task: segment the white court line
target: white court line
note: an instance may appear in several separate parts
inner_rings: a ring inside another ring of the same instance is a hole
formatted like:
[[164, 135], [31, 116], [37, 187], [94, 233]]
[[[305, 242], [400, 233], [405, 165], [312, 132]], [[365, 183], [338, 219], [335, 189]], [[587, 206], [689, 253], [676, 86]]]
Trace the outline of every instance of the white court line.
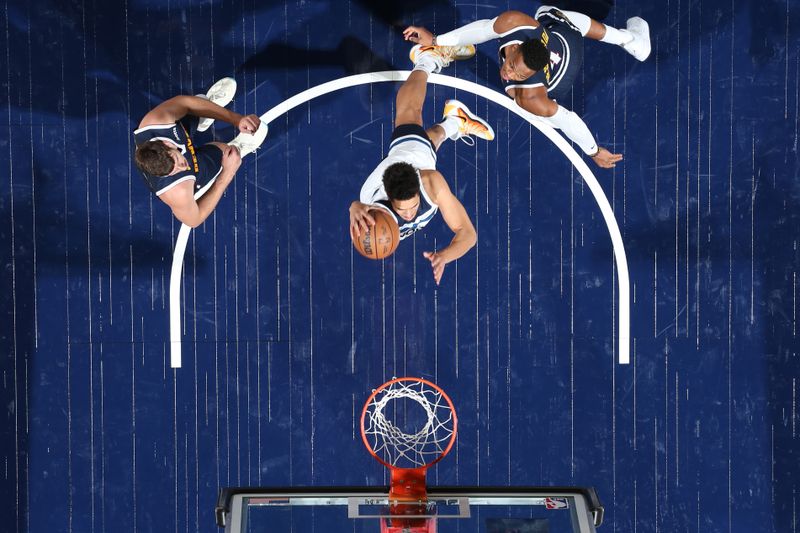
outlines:
[[[618, 364], [628, 364], [630, 351], [630, 282], [626, 255], [620, 231], [612, 209], [599, 183], [593, 173], [568, 142], [547, 123], [516, 105], [512, 99], [503, 94], [472, 82], [434, 73], [428, 79], [429, 83], [451, 87], [485, 98], [507, 109], [529, 122], [560, 149], [581, 175], [597, 202], [611, 238], [618, 277], [619, 301]], [[262, 115], [261, 120], [267, 124], [297, 106], [320, 96], [342, 89], [372, 83], [405, 81], [411, 71], [383, 71], [355, 75], [333, 80], [308, 89], [280, 103]], [[175, 369], [181, 366], [180, 282], [184, 254], [191, 228], [183, 225], [176, 242], [170, 279], [170, 319], [171, 365]]]

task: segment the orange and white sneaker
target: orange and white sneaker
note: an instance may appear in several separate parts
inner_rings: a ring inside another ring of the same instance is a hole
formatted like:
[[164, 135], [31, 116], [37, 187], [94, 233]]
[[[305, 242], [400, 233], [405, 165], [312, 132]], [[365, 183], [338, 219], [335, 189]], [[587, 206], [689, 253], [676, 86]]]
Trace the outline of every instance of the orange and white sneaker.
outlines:
[[454, 60], [464, 60], [472, 58], [476, 53], [476, 49], [474, 45], [453, 46], [425, 46], [418, 44], [411, 48], [409, 55], [412, 62], [416, 64], [419, 58], [424, 55], [429, 56], [433, 59], [437, 66], [436, 73], [440, 72], [442, 68], [447, 67]]
[[473, 145], [474, 141], [471, 136], [478, 137], [490, 141], [495, 138], [495, 133], [493, 129], [487, 122], [470, 112], [466, 105], [456, 99], [446, 100], [443, 114], [443, 118], [454, 117], [459, 120], [459, 124], [458, 131], [449, 137], [451, 140], [462, 139], [466, 144]]

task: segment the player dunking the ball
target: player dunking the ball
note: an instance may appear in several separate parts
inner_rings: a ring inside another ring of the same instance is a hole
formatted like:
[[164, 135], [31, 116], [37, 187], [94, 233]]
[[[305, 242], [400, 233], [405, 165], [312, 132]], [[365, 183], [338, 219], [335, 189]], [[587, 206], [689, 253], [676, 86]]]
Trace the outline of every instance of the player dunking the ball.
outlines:
[[[255, 115], [244, 116], [223, 108], [233, 100], [237, 83], [231, 78], [224, 78], [212, 86], [205, 96], [180, 95], [165, 101], [147, 113], [134, 132], [136, 147], [135, 162], [150, 190], [161, 200], [169, 206], [177, 219], [188, 226], [197, 227], [210, 215], [241, 164], [241, 158], [257, 149], [266, 138], [268, 127]], [[204, 131], [210, 127], [215, 119], [221, 119], [237, 127], [241, 133], [229, 143], [213, 142], [196, 147], [192, 137], [195, 133]]]
[[584, 37], [620, 46], [638, 60], [645, 61], [651, 50], [648, 24], [638, 16], [628, 19], [626, 29], [618, 29], [603, 24], [581, 13], [570, 11], [561, 11], [551, 6], [541, 6], [533, 17], [518, 11], [506, 11], [493, 19], [479, 20], [438, 36], [434, 35], [423, 27], [410, 26], [403, 31], [406, 40], [428, 46], [462, 46], [481, 43], [499, 38], [499, 53], [502, 64], [500, 71], [507, 95], [514, 99], [520, 107], [544, 119], [574, 142], [601, 167], [610, 168], [622, 159], [622, 155], [613, 153], [597, 145], [589, 129], [578, 115], [558, 104], [556, 100], [567, 95], [579, 71], [583, 57], [583, 45], [581, 41]]
[[390, 213], [398, 223], [401, 240], [424, 228], [439, 210], [454, 236], [449, 245], [437, 251], [427, 251], [422, 254], [430, 261], [435, 281], [439, 284], [446, 265], [467, 253], [476, 244], [476, 231], [464, 207], [452, 192], [442, 174], [436, 170], [436, 152], [445, 139], [458, 139], [472, 135], [488, 140], [494, 139], [494, 131], [486, 122], [472, 114], [462, 102], [449, 99], [445, 104], [443, 121], [427, 129], [423, 128], [422, 111], [426, 93], [428, 75], [438, 72], [453, 60], [467, 59], [475, 55], [475, 46], [441, 47], [416, 47], [410, 51], [414, 69], [397, 93], [395, 124], [388, 155], [367, 178], [361, 189], [359, 201], [354, 201], [350, 207], [350, 233], [354, 240], [376, 223], [369, 210], [382, 209]]

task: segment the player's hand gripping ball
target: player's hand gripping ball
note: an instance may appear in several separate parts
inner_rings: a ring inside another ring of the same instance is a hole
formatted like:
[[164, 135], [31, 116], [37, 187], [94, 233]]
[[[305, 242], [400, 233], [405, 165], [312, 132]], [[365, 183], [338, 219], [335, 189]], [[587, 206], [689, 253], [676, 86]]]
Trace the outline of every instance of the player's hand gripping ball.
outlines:
[[363, 232], [353, 240], [353, 244], [356, 250], [363, 256], [367, 258], [376, 260], [385, 258], [391, 255], [397, 248], [400, 241], [399, 228], [397, 222], [391, 214], [382, 209], [375, 209], [370, 211], [370, 215], [374, 218], [375, 222], [374, 226], [370, 226], [368, 232]]

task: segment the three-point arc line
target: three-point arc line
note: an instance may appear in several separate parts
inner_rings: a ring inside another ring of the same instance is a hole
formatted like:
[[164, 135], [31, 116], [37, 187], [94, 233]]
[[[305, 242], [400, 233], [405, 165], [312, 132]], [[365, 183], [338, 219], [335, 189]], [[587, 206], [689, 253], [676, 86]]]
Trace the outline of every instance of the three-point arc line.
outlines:
[[[599, 207], [611, 238], [618, 280], [618, 363], [628, 365], [630, 350], [630, 282], [626, 254], [618, 225], [612, 209], [598, 181], [587, 165], [567, 141], [543, 120], [517, 106], [515, 102], [505, 95], [472, 82], [434, 73], [428, 78], [429, 83], [451, 87], [485, 98], [507, 109], [529, 122], [556, 145], [575, 167], [586, 183]], [[372, 83], [405, 81], [411, 71], [384, 71], [350, 76], [331, 81], [308, 89], [280, 103], [262, 115], [261, 120], [267, 124], [297, 106], [320, 96], [342, 89]], [[188, 225], [181, 226], [174, 249], [169, 291], [171, 362], [172, 369], [181, 367], [181, 356], [180, 283], [184, 256], [191, 229]], [[206, 190], [202, 190], [195, 196], [199, 196]]]

